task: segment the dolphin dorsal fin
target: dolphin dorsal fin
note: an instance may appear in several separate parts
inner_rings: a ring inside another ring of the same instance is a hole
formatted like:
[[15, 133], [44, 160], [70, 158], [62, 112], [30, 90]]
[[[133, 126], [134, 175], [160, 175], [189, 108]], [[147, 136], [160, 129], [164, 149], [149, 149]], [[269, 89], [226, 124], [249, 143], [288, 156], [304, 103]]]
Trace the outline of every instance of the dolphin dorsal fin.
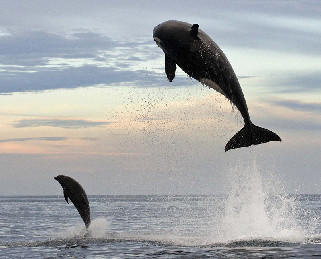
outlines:
[[197, 38], [198, 36], [198, 31], [199, 25], [197, 24], [193, 24], [190, 30], [191, 35], [193, 38]]

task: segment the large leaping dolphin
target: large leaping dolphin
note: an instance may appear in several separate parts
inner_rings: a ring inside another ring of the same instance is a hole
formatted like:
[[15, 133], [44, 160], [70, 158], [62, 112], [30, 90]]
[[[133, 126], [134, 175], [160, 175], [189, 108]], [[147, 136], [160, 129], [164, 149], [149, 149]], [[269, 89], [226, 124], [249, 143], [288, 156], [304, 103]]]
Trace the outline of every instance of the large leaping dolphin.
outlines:
[[57, 176], [53, 178], [58, 181], [61, 185], [63, 189], [64, 198], [68, 204], [68, 198], [70, 199], [78, 211], [86, 226], [86, 228], [88, 228], [90, 224], [90, 211], [89, 202], [86, 194], [84, 190], [80, 184], [75, 180], [71, 177], [62, 175]]
[[186, 74], [222, 94], [234, 104], [240, 112], [244, 120], [245, 126], [231, 138], [225, 147], [225, 151], [232, 149], [265, 143], [271, 141], [281, 141], [280, 137], [272, 131], [256, 126], [251, 122], [245, 98], [237, 78], [228, 60], [222, 51], [218, 46], [207, 34], [200, 30], [198, 24], [191, 24], [184, 22], [172, 20], [161, 23], [155, 27], [153, 33], [153, 37], [158, 46], [165, 52], [165, 71], [170, 82], [175, 78], [176, 63]]

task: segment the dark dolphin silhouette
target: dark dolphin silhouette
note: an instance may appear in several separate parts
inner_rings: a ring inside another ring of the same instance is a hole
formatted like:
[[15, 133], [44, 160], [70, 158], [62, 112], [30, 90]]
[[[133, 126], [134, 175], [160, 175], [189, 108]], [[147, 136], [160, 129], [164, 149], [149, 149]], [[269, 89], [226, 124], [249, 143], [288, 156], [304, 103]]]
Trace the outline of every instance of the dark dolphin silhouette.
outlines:
[[75, 180], [71, 177], [62, 175], [57, 176], [53, 178], [58, 181], [61, 185], [63, 189], [64, 198], [68, 204], [68, 197], [74, 205], [78, 211], [86, 226], [86, 228], [88, 228], [90, 224], [90, 211], [89, 202], [86, 194], [84, 190], [80, 184]]
[[236, 106], [242, 115], [245, 124], [243, 128], [232, 137], [225, 147], [225, 151], [232, 149], [265, 143], [271, 141], [281, 141], [280, 137], [272, 131], [256, 126], [251, 122], [245, 98], [237, 78], [228, 60], [222, 51], [218, 46], [207, 34], [200, 30], [198, 24], [191, 24], [184, 22], [172, 20], [162, 23], [155, 27], [153, 33], [153, 37], [158, 46], [165, 52], [165, 71], [170, 82], [175, 78], [176, 63], [186, 74], [222, 94]]

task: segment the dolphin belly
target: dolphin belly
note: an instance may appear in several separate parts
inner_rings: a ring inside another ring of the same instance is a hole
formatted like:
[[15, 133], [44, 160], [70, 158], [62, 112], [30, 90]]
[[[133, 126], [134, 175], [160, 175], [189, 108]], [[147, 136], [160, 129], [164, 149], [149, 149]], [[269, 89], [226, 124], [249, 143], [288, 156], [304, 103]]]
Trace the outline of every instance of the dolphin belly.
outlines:
[[214, 89], [215, 90], [220, 93], [226, 97], [225, 93], [224, 92], [220, 86], [213, 81], [209, 79], [205, 78], [201, 78], [200, 81], [202, 84]]

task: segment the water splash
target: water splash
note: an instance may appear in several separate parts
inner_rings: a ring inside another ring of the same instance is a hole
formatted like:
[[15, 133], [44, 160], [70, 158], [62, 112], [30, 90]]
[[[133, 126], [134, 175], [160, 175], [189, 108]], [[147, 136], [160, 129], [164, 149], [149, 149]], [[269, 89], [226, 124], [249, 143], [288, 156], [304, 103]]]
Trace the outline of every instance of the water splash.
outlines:
[[87, 231], [86, 227], [81, 223], [77, 223], [75, 226], [68, 227], [63, 231], [56, 234], [56, 238], [67, 239], [81, 238], [85, 237], [96, 238], [106, 238], [108, 234], [108, 232], [110, 228], [110, 224], [107, 220], [106, 218], [97, 218], [93, 220], [92, 221]]
[[108, 222], [106, 218], [95, 218], [91, 223], [89, 227], [89, 231], [92, 238], [103, 238], [107, 237], [108, 233], [108, 232], [110, 229], [110, 222]]
[[288, 242], [303, 242], [310, 230], [300, 225], [299, 214], [297, 203], [294, 197], [289, 196], [284, 190], [284, 188], [276, 176], [268, 172], [260, 172], [256, 163], [255, 155], [251, 163], [238, 161], [240, 165], [230, 170], [228, 174], [229, 192], [225, 206], [225, 212], [218, 230], [219, 234], [216, 237], [222, 242], [234, 242], [240, 240], [272, 240]]

